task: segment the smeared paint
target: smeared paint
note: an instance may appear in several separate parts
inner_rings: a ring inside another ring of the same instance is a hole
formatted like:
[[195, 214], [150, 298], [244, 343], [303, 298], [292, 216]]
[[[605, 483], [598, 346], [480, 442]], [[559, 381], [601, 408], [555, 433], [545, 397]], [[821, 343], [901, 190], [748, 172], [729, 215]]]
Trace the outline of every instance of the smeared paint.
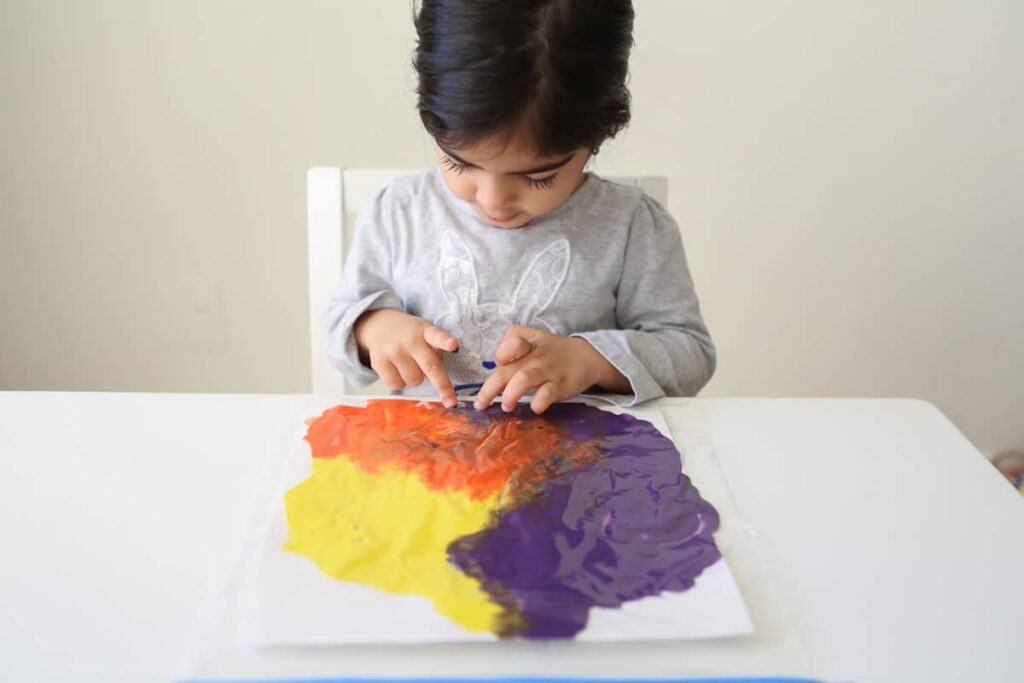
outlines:
[[446, 549], [453, 541], [486, 525], [494, 505], [494, 500], [474, 500], [459, 491], [430, 492], [415, 475], [392, 471], [371, 473], [346, 458], [313, 459], [313, 474], [287, 492], [285, 499], [289, 535], [284, 548], [313, 560], [323, 573], [333, 578], [363, 584], [394, 594], [419, 594], [432, 599], [436, 610], [470, 631], [489, 631], [502, 610], [480, 588], [478, 582], [462, 573], [446, 560]]
[[366, 407], [338, 406], [327, 411], [310, 425], [307, 437], [315, 458], [335, 458], [342, 454], [371, 472], [393, 469], [416, 473], [430, 489], [466, 491], [474, 499], [484, 499], [500, 492], [508, 496], [528, 494], [538, 485], [558, 475], [577, 470], [600, 459], [601, 454], [596, 444], [581, 440], [566, 439], [550, 421], [539, 419], [511, 419], [505, 414], [494, 411], [483, 413], [468, 408], [448, 409], [436, 403], [419, 403], [393, 399], [370, 401]]
[[507, 622], [502, 636], [549, 637], [572, 637], [585, 627], [590, 607], [619, 607], [625, 602], [669, 591], [682, 591], [692, 587], [697, 576], [721, 557], [711, 535], [718, 528], [718, 515], [681, 472], [679, 456], [672, 442], [647, 422], [577, 404], [557, 404], [549, 418], [576, 438], [599, 439], [606, 457], [584, 471], [553, 479], [544, 493], [520, 507], [502, 511], [496, 525], [456, 541], [448, 552], [457, 566], [480, 581], [484, 589], [517, 618]]
[[556, 404], [543, 416], [536, 416], [525, 405], [508, 415], [496, 407], [481, 413], [467, 407], [452, 409], [400, 400], [377, 400], [362, 408], [338, 405], [311, 422], [307, 436], [314, 455], [314, 474], [286, 495], [290, 533], [287, 549], [312, 558], [327, 575], [398, 593], [419, 593], [430, 597], [439, 611], [471, 630], [490, 630], [504, 637], [572, 637], [584, 628], [591, 606], [617, 607], [627, 601], [691, 587], [698, 574], [721, 557], [712, 539], [719, 517], [680, 471], [680, 456], [671, 441], [646, 422], [579, 404]]

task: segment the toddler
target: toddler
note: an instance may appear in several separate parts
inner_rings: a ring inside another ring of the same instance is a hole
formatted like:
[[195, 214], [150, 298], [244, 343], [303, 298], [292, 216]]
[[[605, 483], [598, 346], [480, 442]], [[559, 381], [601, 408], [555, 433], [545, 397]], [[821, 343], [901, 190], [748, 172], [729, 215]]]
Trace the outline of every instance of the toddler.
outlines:
[[700, 313], [678, 228], [665, 209], [637, 188], [615, 184], [587, 171], [589, 161], [629, 120], [630, 104], [626, 81], [634, 15], [630, 0], [423, 0], [416, 19], [419, 114], [436, 145], [438, 168], [395, 180], [360, 215], [340, 286], [325, 315], [332, 363], [358, 385], [381, 379], [390, 389], [411, 393], [435, 391], [446, 407], [456, 405], [458, 395], [475, 395], [475, 408], [487, 408], [499, 394], [505, 411], [531, 393], [531, 409], [540, 414], [553, 403], [586, 392], [625, 406], [667, 395], [695, 395], [713, 375], [716, 352]]

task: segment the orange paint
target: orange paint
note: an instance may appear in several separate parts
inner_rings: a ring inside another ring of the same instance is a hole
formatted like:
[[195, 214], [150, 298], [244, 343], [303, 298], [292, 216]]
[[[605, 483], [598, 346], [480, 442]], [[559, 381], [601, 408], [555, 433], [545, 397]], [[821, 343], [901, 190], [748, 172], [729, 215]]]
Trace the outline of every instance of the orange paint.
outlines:
[[306, 439], [310, 444], [314, 458], [334, 459], [342, 454], [369, 472], [377, 472], [385, 469], [414, 473], [432, 490], [466, 490], [471, 498], [480, 500], [499, 492], [517, 496], [530, 493], [536, 486], [562, 473], [576, 470], [601, 458], [601, 452], [594, 443], [574, 441], [548, 421], [524, 414], [506, 414], [493, 410], [483, 413], [449, 410], [436, 403], [422, 403], [398, 399], [370, 400], [366, 407], [335, 406], [310, 423]]

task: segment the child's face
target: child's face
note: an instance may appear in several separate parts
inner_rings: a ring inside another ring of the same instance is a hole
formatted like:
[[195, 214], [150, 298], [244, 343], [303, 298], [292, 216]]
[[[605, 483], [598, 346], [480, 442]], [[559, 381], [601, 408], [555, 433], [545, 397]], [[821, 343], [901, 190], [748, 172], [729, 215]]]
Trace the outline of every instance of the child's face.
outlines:
[[439, 146], [437, 152], [445, 182], [456, 196], [472, 205], [483, 220], [496, 227], [510, 229], [523, 227], [533, 219], [559, 207], [584, 181], [584, 168], [590, 154], [586, 148], [581, 148], [572, 153], [550, 157], [539, 157], [526, 146], [514, 140], [493, 139], [457, 149]]

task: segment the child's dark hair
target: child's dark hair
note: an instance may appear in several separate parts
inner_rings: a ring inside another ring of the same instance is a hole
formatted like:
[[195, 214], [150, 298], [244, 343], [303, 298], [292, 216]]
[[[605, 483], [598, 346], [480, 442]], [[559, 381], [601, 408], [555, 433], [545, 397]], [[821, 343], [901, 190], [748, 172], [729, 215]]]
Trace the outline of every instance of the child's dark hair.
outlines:
[[630, 96], [626, 85], [634, 15], [631, 0], [423, 0], [416, 21], [418, 40], [414, 63], [419, 79], [419, 113], [428, 132], [443, 144], [459, 148], [500, 132], [508, 138], [522, 131], [528, 131], [534, 151], [543, 156], [566, 153], [582, 147], [596, 148], [627, 125], [630, 115]]

